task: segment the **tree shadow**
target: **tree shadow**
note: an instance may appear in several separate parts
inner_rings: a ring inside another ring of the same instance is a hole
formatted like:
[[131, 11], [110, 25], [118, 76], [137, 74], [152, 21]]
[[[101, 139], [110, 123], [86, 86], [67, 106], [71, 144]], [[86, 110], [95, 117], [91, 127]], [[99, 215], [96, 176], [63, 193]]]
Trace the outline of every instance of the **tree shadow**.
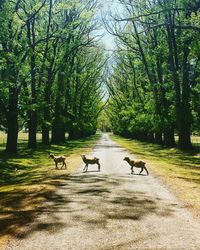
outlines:
[[160, 157], [162, 159], [166, 162], [179, 166], [184, 164], [183, 168], [198, 168], [195, 166], [200, 166], [200, 157], [196, 157], [200, 152], [200, 145], [199, 143], [197, 147], [195, 147], [191, 150], [180, 150], [176, 148], [170, 148], [155, 144], [152, 144], [147, 142], [143, 142], [131, 139], [123, 139], [129, 143], [134, 142], [137, 144], [135, 145], [139, 144], [139, 148], [144, 148], [143, 152], [137, 150], [137, 149], [134, 144], [135, 153], [138, 155], [143, 156], [141, 157], [146, 156], [157, 159]]
[[44, 212], [44, 208], [41, 204], [41, 201], [46, 203], [51, 202], [52, 204], [52, 210], [56, 212], [56, 207], [64, 203], [67, 203], [67, 199], [62, 196], [56, 194], [55, 190], [51, 191], [44, 189], [39, 192], [23, 191], [24, 192], [14, 191], [9, 192], [9, 196], [3, 192], [0, 193], [0, 199], [4, 201], [1, 203], [0, 220], [0, 236], [9, 235], [13, 237], [20, 238], [24, 238], [32, 232], [39, 230], [39, 231], [44, 230], [50, 230], [51, 225], [58, 230], [60, 230], [62, 225], [64, 226], [62, 222], [58, 222], [55, 217], [52, 223], [48, 223], [48, 227], [46, 226], [41, 227], [39, 222], [37, 226], [35, 225], [30, 226], [36, 219], [40, 215]]
[[98, 170], [86, 170], [88, 171], [83, 171], [83, 173], [95, 173], [96, 172], [97, 173], [101, 171]]
[[[44, 175], [40, 180], [42, 183], [49, 182], [53, 189], [49, 191], [45, 189], [38, 192], [33, 191], [21, 192], [12, 190], [9, 194], [2, 192], [0, 194], [0, 198], [4, 200], [0, 214], [0, 236], [9, 235], [18, 238], [25, 238], [34, 233], [40, 231], [47, 231], [52, 234], [64, 228], [66, 229], [71, 227], [70, 220], [78, 225], [81, 223], [88, 227], [98, 227], [105, 228], [109, 224], [110, 220], [140, 220], [149, 215], [156, 214], [161, 217], [166, 216], [171, 216], [173, 212], [173, 206], [161, 206], [162, 201], [158, 201], [142, 192], [137, 191], [123, 187], [125, 183], [131, 184], [134, 180], [128, 176], [112, 176], [101, 174], [96, 175], [91, 173], [90, 175], [79, 174], [71, 176], [57, 176], [45, 178]], [[30, 205], [35, 203], [35, 209], [28, 207]], [[90, 213], [95, 214], [91, 219]], [[26, 209], [23, 207], [26, 203]], [[43, 201], [41, 206], [41, 200]]]
[[91, 136], [90, 138], [73, 141], [68, 141], [64, 144], [60, 145], [55, 145], [45, 146], [40, 143], [36, 150], [28, 149], [22, 140], [20, 141], [19, 146], [18, 154], [12, 153], [8, 153], [4, 151], [0, 151], [0, 185], [14, 185], [22, 183], [25, 185], [29, 184], [40, 183], [40, 179], [42, 181], [47, 170], [46, 168], [50, 165], [54, 165], [53, 161], [48, 157], [51, 152], [58, 155], [63, 154], [67, 157], [74, 153], [78, 149], [83, 150], [94, 145], [95, 145], [94, 138], [97, 138], [97, 136]]
[[[200, 180], [199, 176], [198, 176], [195, 178], [194, 179], [195, 176], [191, 176], [193, 177], [178, 177], [178, 179], [181, 179], [186, 181], [189, 182], [195, 183], [199, 185], [200, 184]], [[198, 174], [199, 175], [200, 175], [200, 174]]]
[[133, 175], [138, 176], [149, 176], [146, 174], [140, 173], [142, 174], [136, 173], [130, 173], [130, 175], [131, 175], [135, 176]]

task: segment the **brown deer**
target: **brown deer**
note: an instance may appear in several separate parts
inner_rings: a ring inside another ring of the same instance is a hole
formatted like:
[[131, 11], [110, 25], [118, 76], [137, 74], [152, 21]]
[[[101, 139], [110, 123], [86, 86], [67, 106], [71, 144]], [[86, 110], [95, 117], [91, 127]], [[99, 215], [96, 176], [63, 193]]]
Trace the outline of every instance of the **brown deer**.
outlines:
[[88, 168], [88, 165], [91, 164], [97, 164], [98, 166], [98, 171], [100, 171], [100, 168], [101, 166], [99, 162], [99, 159], [95, 157], [92, 159], [86, 158], [86, 156], [85, 155], [81, 155], [83, 162], [86, 164], [83, 170], [83, 172], [87, 172]]
[[145, 170], [148, 176], [148, 173], [149, 175], [147, 168], [145, 166], [146, 163], [142, 161], [136, 161], [132, 160], [128, 157], [125, 157], [123, 160], [127, 161], [128, 163], [131, 167], [131, 174], [135, 173], [134, 172], [133, 169], [134, 168], [132, 167], [141, 168], [141, 170], [139, 174], [141, 174], [144, 169], [145, 169]]
[[58, 169], [58, 163], [62, 163], [62, 167], [61, 168], [65, 167], [65, 170], [67, 168], [65, 160], [66, 160], [66, 157], [64, 156], [55, 156], [52, 154], [50, 154], [49, 157], [50, 158], [54, 160], [55, 164], [55, 169]]

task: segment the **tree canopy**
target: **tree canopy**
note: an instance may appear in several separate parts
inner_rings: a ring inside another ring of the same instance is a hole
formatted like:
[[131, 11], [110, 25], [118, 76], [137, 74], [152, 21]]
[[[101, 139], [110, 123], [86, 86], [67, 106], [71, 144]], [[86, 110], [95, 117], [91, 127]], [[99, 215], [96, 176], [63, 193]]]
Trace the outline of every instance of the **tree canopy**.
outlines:
[[[7, 131], [7, 138], [6, 151], [11, 152], [17, 152], [18, 131], [23, 128], [28, 131], [28, 148], [36, 148], [37, 144], [36, 135], [39, 130], [42, 134], [42, 141], [46, 146], [50, 143], [58, 144], [64, 142], [66, 131], [71, 139], [80, 138], [94, 134], [98, 126], [110, 129], [110, 124], [114, 133], [167, 146], [175, 146], [175, 132], [179, 136], [178, 146], [182, 149], [188, 149], [192, 148], [190, 136], [192, 132], [200, 132], [200, 87], [199, 83], [200, 67], [200, 11], [199, 1], [179, 0], [142, 0], [138, 1], [126, 0], [117, 0], [124, 10], [117, 14], [110, 15], [109, 23], [103, 16], [103, 21], [108, 32], [115, 36], [117, 46], [112, 59], [108, 63], [108, 57], [102, 44], [99, 33], [100, 23], [97, 17], [100, 1], [91, 0], [0, 0], [0, 129]], [[110, 97], [108, 106], [105, 92], [105, 81]], [[105, 111], [97, 119], [106, 104]]]
[[118, 44], [115, 56], [115, 65], [113, 69], [113, 73], [108, 82], [108, 87], [111, 93], [110, 110], [110, 115], [114, 132], [122, 135], [170, 146], [175, 146], [174, 133], [177, 132], [179, 137], [178, 147], [182, 149], [189, 149], [192, 147], [190, 137], [192, 131], [199, 131], [199, 123], [200, 112], [199, 108], [200, 98], [199, 72], [200, 68], [199, 59], [200, 24], [199, 1], [178, 0], [133, 1], [119, 0], [125, 11], [119, 16], [114, 16], [112, 25], [107, 25], [108, 31], [117, 37]]
[[29, 134], [28, 146], [35, 149], [37, 144], [36, 137], [36, 132], [42, 131], [42, 140], [44, 144], [50, 144], [50, 131], [52, 131], [52, 135], [51, 142], [56, 143], [65, 142], [65, 133], [68, 132], [70, 138], [78, 138], [90, 135], [96, 132], [98, 114], [101, 109], [101, 101], [103, 94], [101, 87], [102, 83], [102, 77], [104, 73], [104, 66], [106, 60], [103, 49], [95, 32], [98, 28], [98, 24], [95, 19], [95, 13], [98, 7], [97, 1], [93, 0], [76, 1], [66, 0], [17, 0], [11, 1], [1, 1], [0, 10], [0, 96], [0, 110], [1, 118], [0, 123], [2, 128], [6, 130], [8, 135], [6, 149], [11, 152], [17, 151], [17, 137], [19, 129], [23, 127], [27, 129]]

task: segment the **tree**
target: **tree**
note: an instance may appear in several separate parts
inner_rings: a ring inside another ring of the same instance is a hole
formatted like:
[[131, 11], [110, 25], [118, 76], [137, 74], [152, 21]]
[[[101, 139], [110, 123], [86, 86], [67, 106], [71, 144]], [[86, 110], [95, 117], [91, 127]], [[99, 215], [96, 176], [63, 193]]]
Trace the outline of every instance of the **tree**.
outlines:
[[[133, 79], [133, 87], [138, 95], [140, 92], [141, 99], [143, 117], [140, 110], [136, 104], [139, 100], [133, 99], [131, 103], [134, 110], [127, 112], [134, 114], [129, 120], [126, 130], [130, 131], [130, 124], [133, 123], [135, 128], [139, 125], [140, 130], [144, 128], [143, 134], [138, 137], [143, 139], [146, 138], [161, 144], [162, 143], [167, 146], [174, 146], [174, 130], [178, 129], [179, 139], [178, 147], [182, 149], [191, 149], [190, 130], [192, 120], [190, 103], [193, 78], [191, 72], [191, 67], [194, 71], [194, 62], [199, 63], [194, 59], [197, 56], [192, 53], [191, 47], [197, 47], [193, 44], [199, 40], [199, 26], [192, 20], [194, 15], [198, 19], [198, 11], [199, 7], [197, 1], [191, 4], [190, 1], [171, 1], [160, 0], [151, 2], [147, 1], [141, 1], [137, 2], [122, 0], [119, 2], [124, 6], [127, 17], [114, 17], [114, 23], [112, 27], [107, 27], [108, 31], [117, 37], [119, 46], [117, 53], [120, 55], [121, 51], [125, 51], [124, 55], [130, 61], [122, 59], [117, 65], [113, 75], [116, 79], [116, 73], [126, 62], [126, 68], [122, 70]], [[112, 96], [119, 96], [119, 90], [115, 87]], [[125, 85], [129, 85], [129, 80], [119, 79]], [[122, 91], [121, 95], [127, 100], [127, 95]], [[119, 81], [114, 80], [115, 85], [120, 85]], [[118, 100], [118, 108], [124, 106], [120, 105]], [[142, 131], [137, 131], [138, 136]], [[113, 97], [115, 103], [117, 98]], [[132, 68], [132, 73], [128, 70]], [[125, 23], [122, 27], [121, 23]], [[137, 81], [136, 88], [134, 87]]]
[[[7, 144], [7, 151], [12, 152], [17, 152], [17, 139], [19, 127], [19, 123], [28, 128], [29, 137], [28, 144], [29, 148], [35, 149], [37, 145], [36, 133], [42, 130], [42, 142], [47, 146], [50, 142], [50, 131], [52, 127], [52, 142], [57, 143], [64, 142], [65, 138], [65, 133], [70, 131], [71, 137], [83, 137], [94, 133], [96, 129], [97, 116], [102, 93], [100, 89], [101, 82], [100, 77], [103, 73], [102, 67], [105, 60], [101, 46], [98, 42], [98, 36], [94, 36], [94, 32], [98, 27], [94, 17], [97, 6], [97, 1], [93, 0], [76, 1], [66, 0], [45, 0], [41, 1], [37, 0], [15, 0], [13, 1], [1, 1], [0, 12], [0, 21], [3, 28], [0, 32], [0, 51], [1, 55], [0, 78], [0, 103], [1, 125], [8, 131]], [[99, 63], [95, 63], [94, 56], [98, 57]], [[84, 119], [79, 113], [84, 112]], [[90, 107], [89, 105], [93, 105], [94, 111]], [[91, 90], [96, 93], [92, 95]]]

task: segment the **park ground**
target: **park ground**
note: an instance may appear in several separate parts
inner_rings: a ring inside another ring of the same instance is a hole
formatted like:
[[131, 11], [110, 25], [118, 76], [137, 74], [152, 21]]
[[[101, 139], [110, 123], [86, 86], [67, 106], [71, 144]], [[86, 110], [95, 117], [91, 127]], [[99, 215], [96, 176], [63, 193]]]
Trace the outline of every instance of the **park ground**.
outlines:
[[[61, 145], [52, 145], [48, 147], [39, 145], [37, 150], [33, 150], [27, 149], [27, 133], [19, 133], [19, 147], [18, 154], [8, 154], [3, 151], [5, 140], [5, 134], [1, 133], [0, 136], [0, 214], [0, 246], [5, 244], [10, 238], [19, 237], [24, 226], [32, 222], [35, 218], [37, 208], [52, 195], [60, 183], [69, 175], [73, 172], [76, 167], [80, 165], [81, 161], [80, 153], [89, 153], [99, 138], [99, 135], [93, 136], [83, 140], [69, 141], [65, 144]], [[52, 152], [56, 155], [65, 155], [67, 158], [67, 170], [56, 171], [54, 167], [54, 162], [48, 156]], [[38, 141], [41, 141], [41, 135], [38, 133]]]
[[190, 151], [181, 151], [175, 148], [164, 148], [161, 146], [124, 138], [114, 135], [110, 137], [114, 140], [120, 145], [128, 150], [132, 153], [135, 154], [136, 158], [144, 160], [151, 169], [153, 173], [169, 186], [176, 195], [182, 200], [183, 200], [188, 207], [196, 216], [200, 218], [200, 137], [194, 135], [192, 138], [194, 149]]
[[[0, 190], [0, 231], [2, 247], [9, 243], [7, 249], [40, 249], [66, 249], [198, 249], [200, 239], [199, 235], [200, 193], [200, 159], [198, 149], [191, 152], [181, 152], [175, 149], [164, 149], [158, 146], [134, 141], [111, 135], [103, 135], [99, 142], [99, 135], [85, 140], [68, 142], [64, 145], [47, 148], [40, 146], [37, 151], [24, 150], [25, 139], [21, 141], [19, 153], [17, 157], [13, 155], [0, 154], [1, 185]], [[140, 158], [146, 161], [151, 176], [140, 175], [130, 175], [130, 168], [123, 160], [124, 155], [130, 155], [134, 158]], [[96, 168], [92, 166], [89, 173], [82, 173], [82, 167], [80, 153], [90, 154], [92, 149], [94, 155], [101, 159], [102, 169], [100, 173], [96, 172]], [[53, 164], [48, 158], [49, 152], [68, 155], [68, 169], [56, 171]]]

